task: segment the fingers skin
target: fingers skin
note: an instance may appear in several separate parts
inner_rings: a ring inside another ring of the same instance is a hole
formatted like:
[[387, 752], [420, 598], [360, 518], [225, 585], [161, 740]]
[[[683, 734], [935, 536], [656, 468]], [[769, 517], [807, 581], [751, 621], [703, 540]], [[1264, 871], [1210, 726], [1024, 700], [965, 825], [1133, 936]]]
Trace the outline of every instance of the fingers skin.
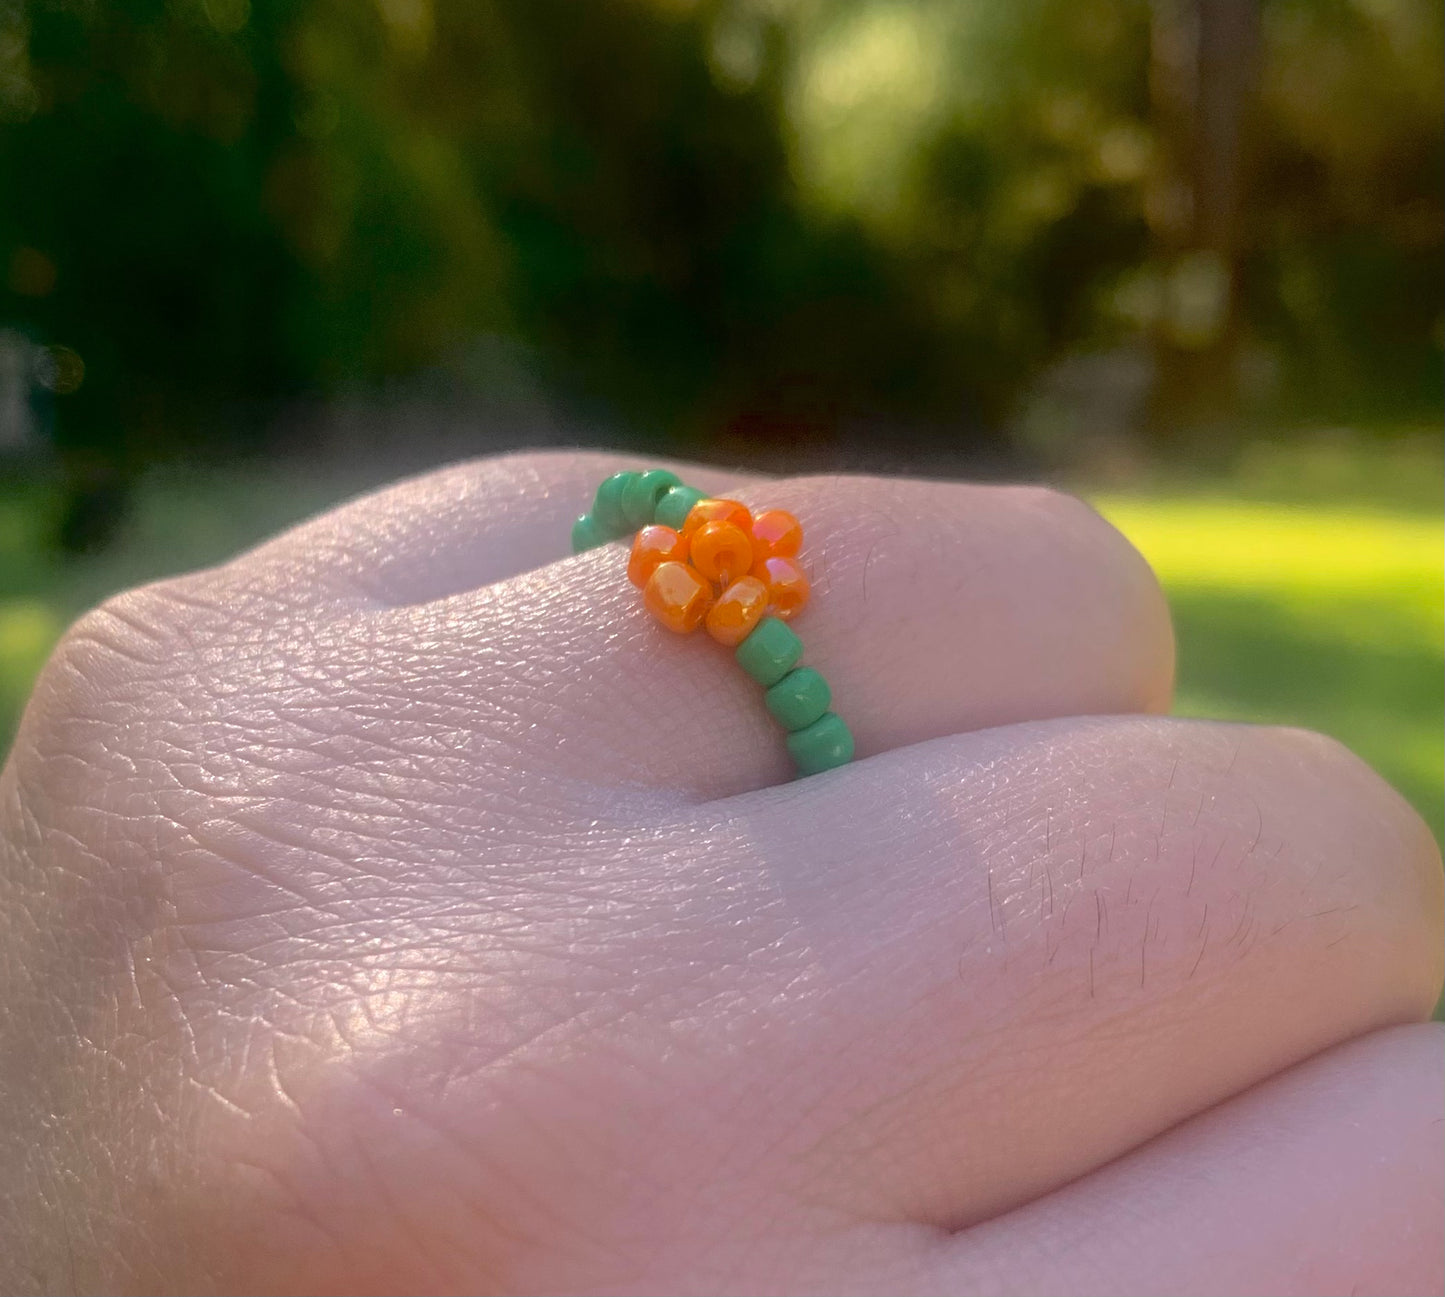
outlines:
[[968, 1231], [940, 1248], [936, 1272], [920, 1291], [983, 1294], [1207, 1294], [1211, 1297], [1255, 1293], [1323, 1297], [1330, 1294], [1437, 1295], [1445, 1284], [1445, 1038], [1438, 1023], [1378, 1032], [1309, 1061], [1192, 1121], [1110, 1167], [1012, 1214]]
[[801, 1077], [821, 1058], [838, 1090], [812, 1108], [795, 1171], [851, 1194], [859, 1214], [961, 1226], [1062, 1183], [1270, 1073], [1364, 1030], [1428, 1016], [1443, 976], [1440, 856], [1425, 826], [1396, 794], [1341, 747], [1317, 736], [1226, 725], [1120, 718], [998, 730], [909, 748], [799, 785], [723, 804], [738, 854], [754, 852], [808, 941], [817, 978], [793, 1030], [805, 1053], [790, 1064]]
[[[1243, 1086], [1349, 1034], [1425, 1012], [1439, 984], [1439, 863], [1422, 828], [1376, 780], [1319, 739], [1137, 719], [1005, 728], [901, 748], [814, 780], [713, 802], [712, 792], [780, 780], [780, 745], [750, 685], [710, 643], [669, 640], [643, 616], [616, 554], [595, 553], [406, 609], [350, 598], [279, 627], [273, 610], [217, 604], [187, 621], [204, 581], [118, 605], [82, 630], [49, 674], [0, 792], [31, 865], [13, 923], [41, 931], [52, 1017], [7, 1052], [18, 1060], [40, 1039], [72, 1041], [66, 1072], [108, 1096], [90, 1143], [110, 1168], [64, 1163], [65, 1181], [95, 1196], [95, 1256], [184, 1235], [203, 1266], [252, 1227], [252, 1242], [232, 1255], [241, 1289], [264, 1252], [282, 1288], [343, 1288], [438, 1273], [437, 1288], [577, 1288], [611, 1274], [620, 1292], [709, 1254], [824, 1257], [835, 1231], [913, 1221], [956, 1227], [1060, 1184]], [[1103, 525], [1050, 496], [806, 480], [762, 492], [821, 524], [820, 594], [802, 629], [868, 747], [998, 716], [1016, 658], [1069, 686], [1020, 681], [1029, 706], [1142, 707], [1158, 690], [1161, 632], [1147, 633], [1157, 593]], [[176, 1143], [194, 1178], [173, 1177], [141, 1230], [132, 1182]], [[935, 665], [967, 633], [990, 650], [960, 679]], [[134, 1118], [128, 1138], [105, 1137], [121, 1091]], [[70, 1110], [38, 1081], [27, 1114]], [[882, 499], [883, 517], [828, 519]], [[316, 1259], [318, 1282], [295, 1283], [297, 1260]], [[905, 607], [911, 582], [940, 598]], [[144, 620], [167, 606], [180, 626]]]
[[[250, 710], [270, 731], [252, 736], [267, 747], [307, 749], [318, 725], [377, 735], [392, 766], [443, 745], [463, 753], [475, 768], [525, 772], [529, 779], [644, 788], [682, 799], [724, 796], [788, 779], [793, 769], [756, 686], [704, 632], [680, 638], [656, 625], [625, 575], [625, 548], [617, 544], [500, 580], [562, 551], [577, 499], [621, 460], [611, 457], [521, 456], [432, 475], [327, 515], [226, 567], [116, 599], [70, 640], [83, 671], [109, 670], [84, 652], [86, 640], [124, 642], [125, 670], [152, 661], [146, 688], [175, 668], [179, 638], [209, 690], [237, 698], [250, 678], [269, 706]], [[798, 622], [807, 661], [824, 672], [863, 755], [950, 732], [1049, 716], [1166, 709], [1172, 685], [1173, 645], [1167, 607], [1147, 565], [1113, 529], [1075, 499], [1035, 488], [995, 488], [875, 479], [811, 478], [741, 486], [751, 504], [791, 508], [803, 521], [815, 595]], [[722, 489], [718, 474], [688, 467], [689, 479]]]
[[756, 479], [756, 475], [635, 456], [596, 452], [531, 452], [468, 462], [412, 479], [363, 497], [297, 527], [247, 555], [226, 574], [255, 587], [258, 583], [273, 596], [310, 603], [329, 598], [387, 605], [420, 603], [490, 584], [568, 556], [573, 519], [590, 509], [597, 486], [608, 476], [623, 469], [668, 467], [693, 486], [720, 493]]
[[1061, 715], [1168, 709], [1172, 689], [1173, 641], [1168, 610], [1150, 568], [1120, 534], [1080, 501], [1052, 490], [869, 478], [820, 478], [768, 483], [741, 492], [749, 504], [780, 502], [803, 520], [815, 581], [814, 599], [797, 625], [808, 649], [836, 675], [840, 706], [861, 708], [871, 752], [958, 730]]
[[[349, 765], [389, 771], [391, 784], [452, 754], [477, 798], [488, 799], [496, 771], [506, 771], [510, 800], [520, 789], [555, 808], [570, 783], [585, 801], [599, 786], [632, 796], [639, 810], [657, 798], [698, 801], [785, 781], [793, 774], [779, 730], [761, 705], [760, 690], [706, 634], [678, 637], [656, 625], [626, 577], [623, 546], [610, 546], [460, 594], [394, 608], [345, 601], [317, 609], [316, 583], [352, 581], [354, 554], [376, 556], [375, 520], [359, 505], [366, 541], [328, 541], [326, 519], [224, 570], [134, 593], [108, 605], [68, 641], [75, 676], [139, 675], [131, 694], [152, 724], [168, 713], [191, 732], [195, 716], [227, 718], [213, 733], [225, 751], [196, 754], [230, 767], [247, 750], [299, 755], [313, 768], [320, 749]], [[1163, 709], [1167, 705], [1174, 657], [1167, 609], [1147, 566], [1109, 526], [1076, 501], [1047, 491], [815, 477], [743, 489], [749, 500], [792, 508], [803, 520], [816, 594], [798, 622], [807, 660], [825, 673], [863, 755], [958, 730], [1054, 715]], [[425, 535], [398, 546], [404, 589], [417, 597], [485, 566], [477, 545]], [[308, 573], [290, 592], [303, 615], [277, 615], [278, 581]], [[524, 521], [525, 542], [504, 542], [509, 564], [547, 543]], [[189, 697], [172, 682], [178, 662], [193, 675]], [[402, 488], [395, 516], [422, 517]]]
[[[1167, 609], [1148, 567], [1109, 526], [1075, 500], [1038, 489], [813, 477], [780, 481], [741, 492], [751, 502], [777, 504], [804, 518], [805, 560], [814, 571], [814, 597], [796, 623], [809, 662], [825, 674], [862, 755], [960, 730], [1047, 716], [1163, 709], [1171, 688], [1173, 649]], [[759, 689], [707, 635], [677, 636], [656, 625], [625, 578], [621, 553], [609, 547], [440, 604], [397, 610], [378, 621], [378, 640], [393, 656], [385, 674], [408, 681], [416, 707], [505, 750], [505, 761], [586, 782], [643, 785], [677, 797], [713, 798], [783, 781], [791, 774], [780, 734], [760, 704]], [[519, 730], [512, 719], [520, 710], [533, 728]]]
[[[472, 913], [459, 875], [443, 917], [475, 934], [430, 968], [435, 1003], [424, 1013], [392, 976], [349, 1019], [345, 1061], [285, 1072], [286, 1104], [265, 1124], [213, 1110], [209, 1146], [254, 1161], [284, 1190], [280, 1218], [319, 1220], [312, 1228], [344, 1245], [281, 1254], [315, 1259], [343, 1289], [369, 1270], [403, 1275], [415, 1254], [453, 1257], [452, 1287], [466, 1289], [466, 1267], [493, 1266], [501, 1290], [665, 1291], [698, 1255], [742, 1267], [712, 1290], [749, 1289], [747, 1257], [826, 1256], [826, 1240], [870, 1223], [958, 1228], [1057, 1188], [1250, 1085], [1359, 1032], [1427, 1015], [1440, 983], [1440, 876], [1432, 842], [1404, 803], [1337, 747], [1310, 736], [1141, 718], [1064, 722], [963, 736], [892, 753], [830, 776], [656, 819], [647, 830], [594, 829], [585, 856], [515, 861], [511, 891], [479, 879]], [[434, 907], [436, 885], [413, 871], [406, 890]], [[199, 1237], [230, 1226], [211, 1216], [195, 1227]]]

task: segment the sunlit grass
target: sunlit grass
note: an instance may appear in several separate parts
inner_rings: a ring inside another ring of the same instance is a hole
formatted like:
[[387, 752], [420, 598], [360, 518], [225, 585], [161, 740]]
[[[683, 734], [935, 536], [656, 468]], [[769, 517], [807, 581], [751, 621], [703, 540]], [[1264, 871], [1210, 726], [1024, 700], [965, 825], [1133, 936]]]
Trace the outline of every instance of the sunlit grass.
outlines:
[[1445, 588], [1442, 584], [1441, 523], [1438, 518], [1394, 514], [1380, 509], [1245, 502], [1223, 498], [1144, 498], [1107, 495], [1094, 501], [1145, 553], [1171, 584], [1250, 589], [1269, 593], [1285, 601], [1327, 610], [1335, 600], [1354, 595], [1387, 595], [1391, 606], [1428, 626], [1439, 637]]
[[1151, 561], [1171, 597], [1179, 638], [1179, 708], [1180, 712], [1308, 726], [1336, 736], [1376, 767], [1410, 798], [1440, 836], [1445, 827], [1445, 754], [1442, 750], [1442, 717], [1445, 713], [1445, 600], [1441, 517], [1372, 507], [1259, 503], [1222, 498], [1102, 496], [1094, 501]]
[[18, 715], [23, 706], [31, 684], [63, 628], [64, 623], [53, 608], [41, 601], [29, 599], [0, 600], [0, 745], [8, 733], [7, 720]]

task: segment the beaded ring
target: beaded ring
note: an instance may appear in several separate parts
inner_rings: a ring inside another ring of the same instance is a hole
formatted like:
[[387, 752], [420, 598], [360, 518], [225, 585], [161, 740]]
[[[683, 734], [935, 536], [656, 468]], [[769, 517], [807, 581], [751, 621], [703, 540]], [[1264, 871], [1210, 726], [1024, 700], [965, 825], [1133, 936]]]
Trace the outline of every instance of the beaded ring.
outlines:
[[794, 515], [775, 508], [754, 515], [737, 501], [708, 497], [665, 470], [615, 473], [598, 487], [590, 512], [578, 517], [572, 528], [572, 552], [580, 553], [634, 533], [626, 575], [643, 592], [644, 605], [668, 630], [685, 635], [704, 625], [711, 638], [730, 648], [741, 667], [764, 688], [765, 707], [787, 732], [786, 744], [801, 777], [839, 766], [853, 759], [854, 740], [845, 722], [831, 708], [831, 689], [816, 669], [798, 665], [803, 643], [787, 624], [808, 603], [809, 579], [797, 560], [803, 530]]

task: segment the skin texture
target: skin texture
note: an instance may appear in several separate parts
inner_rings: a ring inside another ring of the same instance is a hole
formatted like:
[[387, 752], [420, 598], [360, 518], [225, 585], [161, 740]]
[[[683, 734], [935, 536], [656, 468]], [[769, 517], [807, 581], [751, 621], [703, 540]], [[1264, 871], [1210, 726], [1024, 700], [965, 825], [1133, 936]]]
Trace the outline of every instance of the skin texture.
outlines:
[[1443, 1285], [1442, 1037], [1426, 1019], [1442, 979], [1442, 873], [1433, 839], [1401, 799], [1336, 743], [1310, 734], [1166, 719], [1174, 657], [1167, 611], [1148, 568], [1116, 533], [1078, 502], [1041, 490], [831, 477], [769, 481], [674, 465], [686, 482], [800, 516], [815, 594], [798, 627], [859, 741], [854, 765], [796, 783], [755, 687], [706, 636], [671, 637], [644, 613], [618, 545], [565, 558], [570, 521], [620, 459], [567, 453], [462, 465], [354, 503], [218, 568], [121, 595], [75, 626], [39, 681], [0, 788], [0, 1288], [7, 1292], [1136, 1293], [1432, 1293]]

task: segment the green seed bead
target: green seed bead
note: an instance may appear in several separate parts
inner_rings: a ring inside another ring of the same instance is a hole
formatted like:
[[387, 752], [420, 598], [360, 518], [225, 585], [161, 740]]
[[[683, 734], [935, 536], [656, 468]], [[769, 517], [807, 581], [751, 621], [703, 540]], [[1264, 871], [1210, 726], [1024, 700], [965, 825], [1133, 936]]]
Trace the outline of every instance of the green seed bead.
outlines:
[[694, 505], [699, 501], [707, 497], [705, 493], [694, 488], [679, 485], [674, 487], [661, 498], [654, 511], [654, 521], [680, 532], [687, 517]]
[[786, 742], [800, 777], [813, 774], [845, 764], [852, 759], [854, 752], [854, 740], [846, 724], [836, 713], [828, 712], [807, 727], [788, 734]]
[[629, 528], [634, 530], [653, 523], [657, 506], [661, 499], [673, 488], [681, 485], [680, 479], [674, 474], [666, 470], [649, 470], [638, 475], [624, 489], [622, 497], [622, 509]]
[[602, 532], [591, 514], [584, 514], [577, 518], [572, 527], [571, 540], [573, 553], [578, 554], [606, 543], [609, 537]]
[[735, 658], [745, 671], [762, 686], [770, 687], [778, 683], [796, 664], [802, 653], [802, 643], [795, 633], [782, 621], [774, 617], [764, 617], [735, 650]]
[[625, 471], [610, 476], [598, 487], [591, 512], [598, 527], [609, 539], [620, 537], [628, 528], [622, 504], [623, 495], [629, 483], [641, 475], [635, 472]]
[[799, 667], [789, 672], [776, 684], [765, 690], [764, 701], [769, 711], [780, 724], [789, 731], [799, 731], [814, 723], [827, 712], [831, 702], [831, 690], [825, 678], [812, 667]]

